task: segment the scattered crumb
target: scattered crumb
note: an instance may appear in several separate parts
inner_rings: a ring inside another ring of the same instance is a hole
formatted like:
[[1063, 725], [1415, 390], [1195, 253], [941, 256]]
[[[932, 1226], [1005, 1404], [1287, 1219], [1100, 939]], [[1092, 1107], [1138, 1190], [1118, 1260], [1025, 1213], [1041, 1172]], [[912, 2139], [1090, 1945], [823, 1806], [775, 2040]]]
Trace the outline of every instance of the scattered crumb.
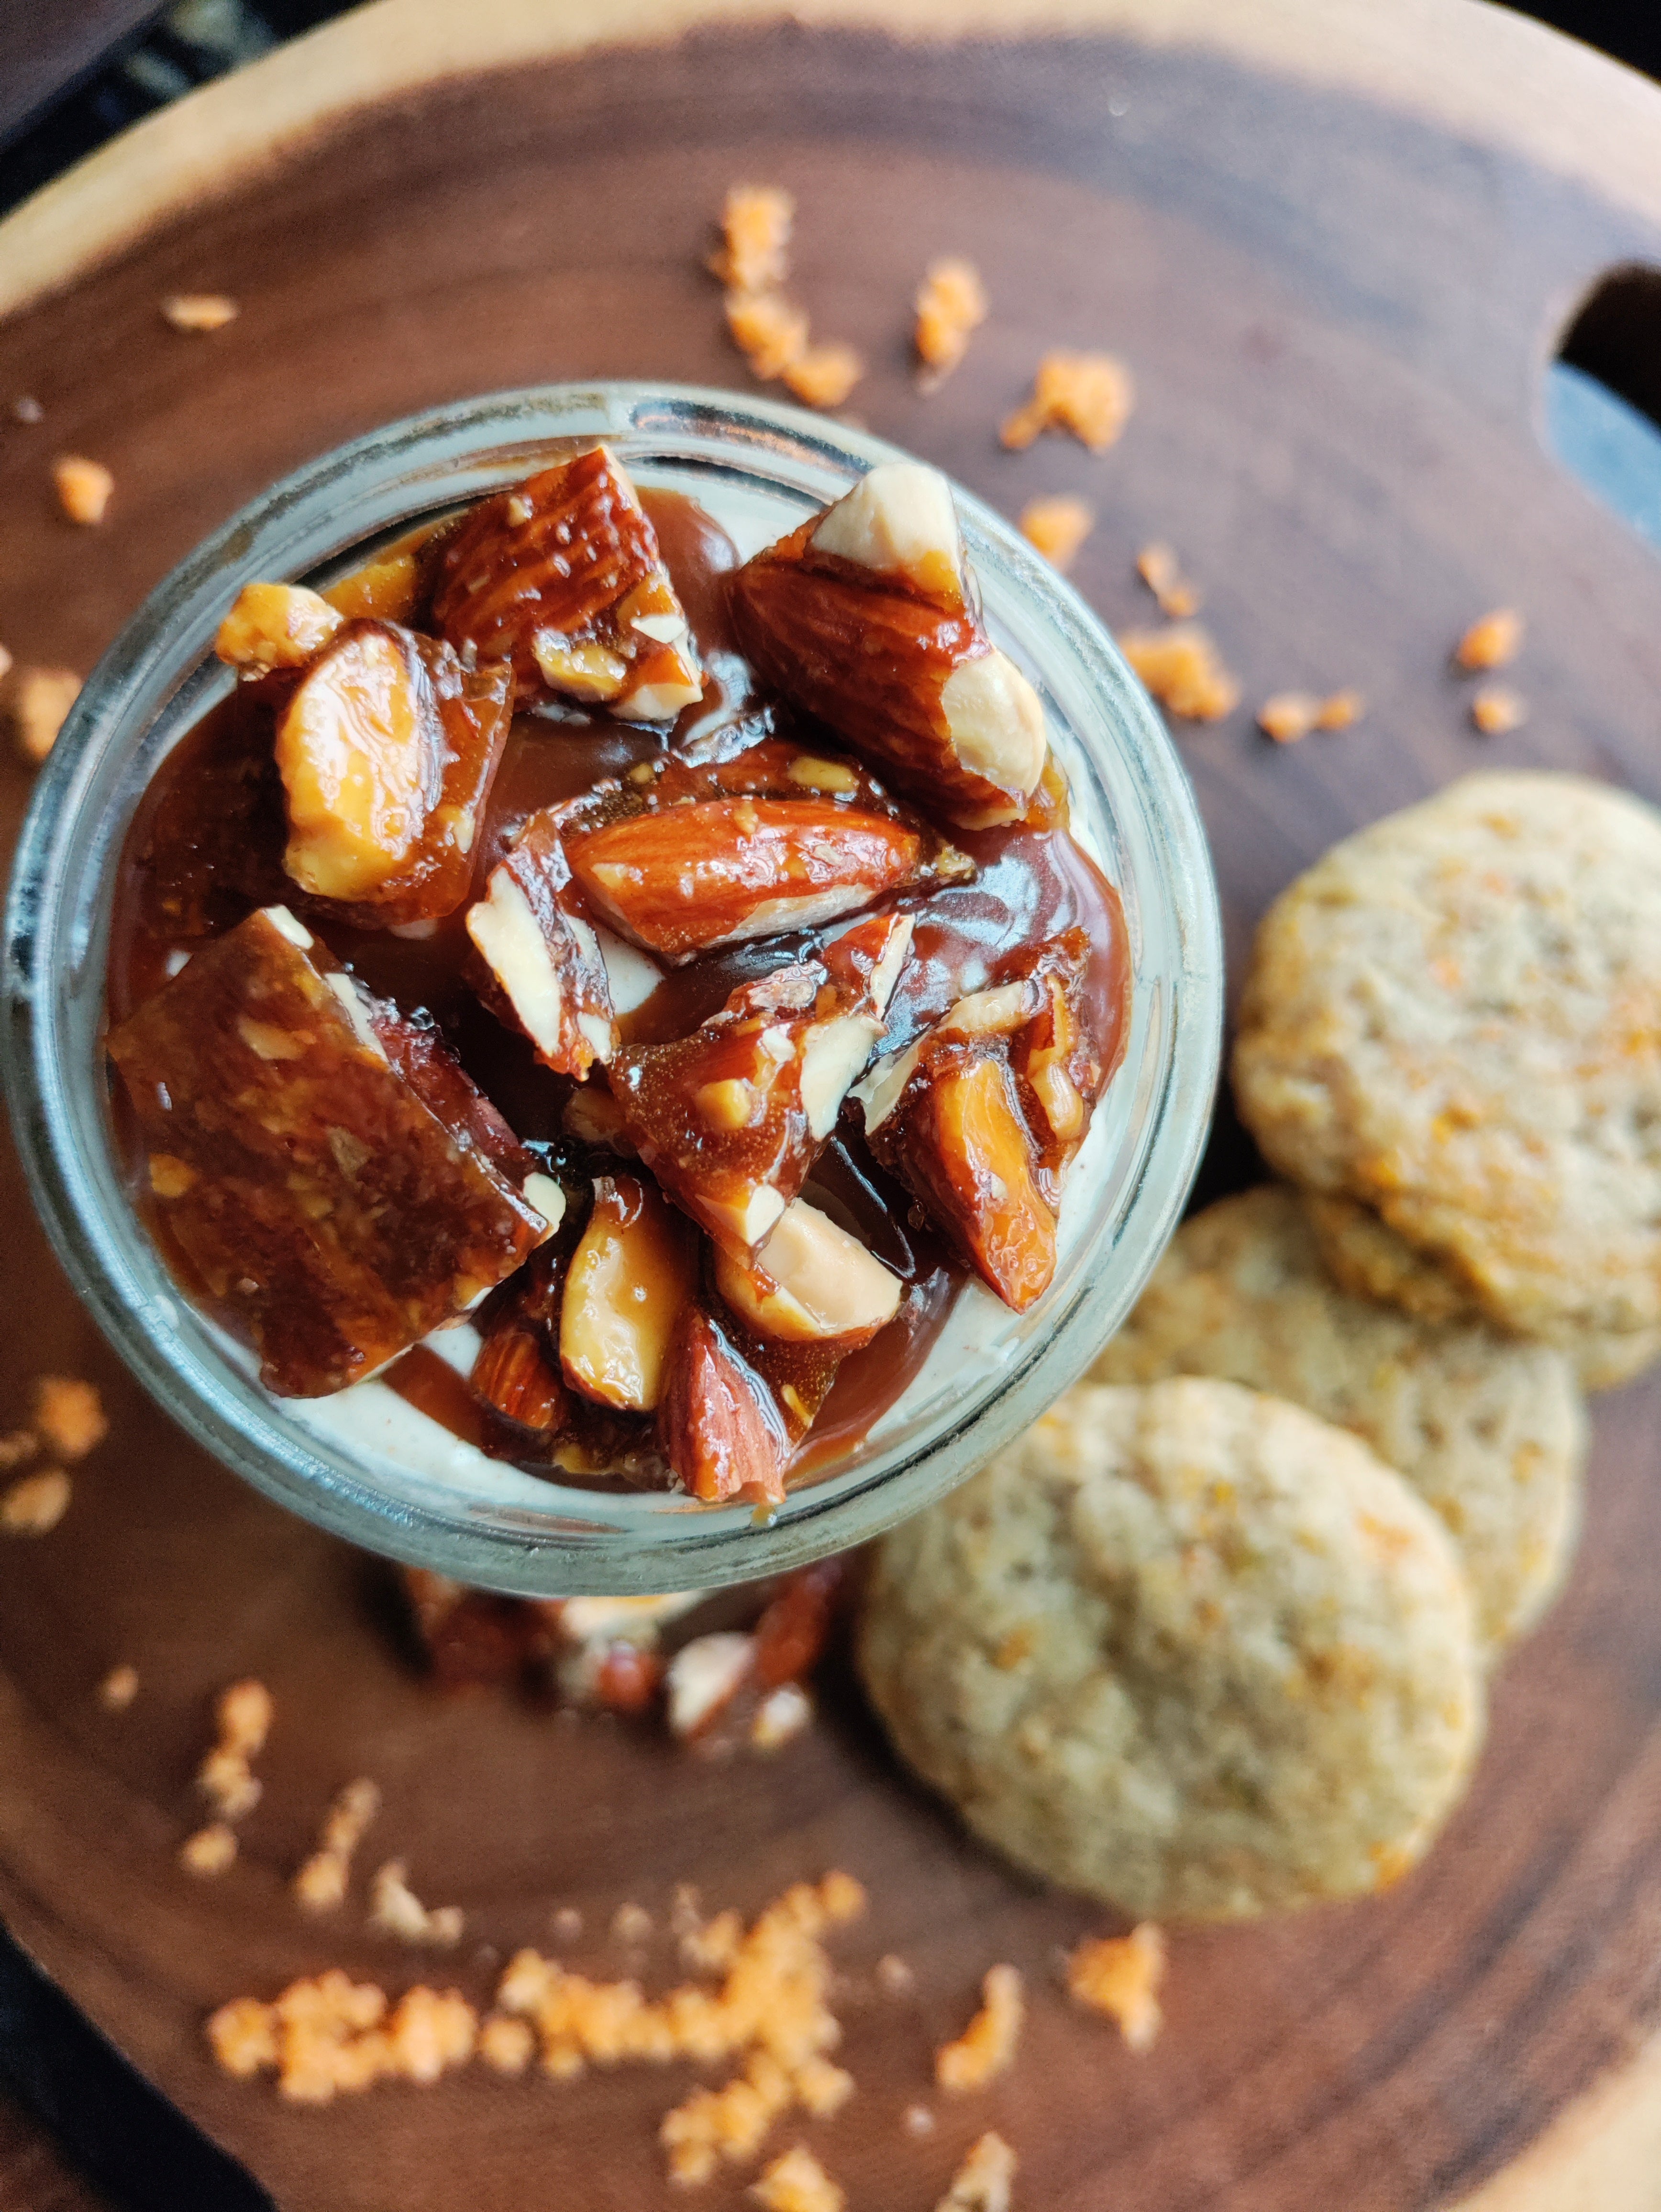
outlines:
[[813, 1706], [807, 1692], [797, 1682], [786, 1682], [768, 1693], [758, 1706], [750, 1729], [750, 1743], [754, 1749], [765, 1754], [776, 1752], [797, 1738], [812, 1723]]
[[1019, 450], [1029, 447], [1043, 430], [1056, 428], [1071, 433], [1092, 452], [1102, 453], [1116, 442], [1134, 408], [1135, 393], [1132, 376], [1122, 362], [1109, 356], [1055, 351], [1042, 357], [1036, 373], [1032, 397], [1005, 421], [1000, 435], [1005, 447]]
[[84, 526], [95, 526], [102, 521], [114, 488], [114, 478], [106, 466], [82, 456], [64, 455], [52, 463], [52, 477], [60, 506], [70, 520]]
[[684, 1964], [694, 1971], [707, 1972], [724, 1972], [730, 1967], [738, 1955], [743, 1936], [742, 1918], [736, 1911], [729, 1909], [679, 1937], [679, 1952]]
[[1066, 571], [1094, 526], [1094, 511], [1088, 503], [1074, 496], [1060, 495], [1033, 500], [1021, 512], [1019, 526], [1030, 543], [1058, 569]]
[[679, 1942], [698, 1935], [704, 1924], [701, 1906], [701, 1895], [697, 1885], [681, 1881], [676, 1885], [672, 1893], [669, 1922], [670, 1932]]
[[654, 1931], [651, 1914], [637, 1904], [627, 1902], [618, 1907], [612, 1919], [610, 1930], [613, 1940], [624, 1947], [636, 1948], [647, 1942]]
[[755, 1638], [745, 1632], [715, 1632], [693, 1638], [682, 1647], [671, 1662], [666, 1677], [667, 1720], [672, 1735], [684, 1741], [711, 1724], [750, 1676], [754, 1662]]
[[1260, 729], [1277, 744], [1284, 744], [1299, 741], [1316, 727], [1322, 702], [1307, 693], [1287, 692], [1274, 695], [1259, 708], [1256, 718]]
[[783, 381], [793, 395], [808, 405], [823, 410], [843, 405], [864, 374], [864, 360], [855, 348], [839, 341], [808, 347], [786, 363], [782, 372]]
[[1522, 726], [1528, 719], [1528, 705], [1517, 692], [1501, 686], [1484, 685], [1473, 693], [1469, 711], [1473, 726], [1482, 734], [1490, 736], [1505, 734]]
[[795, 205], [791, 193], [776, 186], [734, 185], [727, 192], [722, 217], [723, 244], [709, 259], [709, 268], [728, 292], [758, 293], [781, 283], [788, 272], [788, 252]]
[[1327, 732], [1337, 732], [1351, 726], [1365, 712], [1366, 702], [1362, 694], [1353, 689], [1333, 692], [1321, 702], [1314, 726], [1317, 730]]
[[1223, 718], [1239, 703], [1239, 683], [1224, 665], [1208, 633], [1198, 624], [1188, 623], [1159, 631], [1124, 633], [1116, 640], [1129, 665], [1151, 693], [1170, 713], [1181, 718], [1209, 721]]
[[235, 1861], [239, 1844], [234, 1830], [223, 1821], [216, 1821], [190, 1835], [179, 1848], [179, 1862], [185, 1869], [198, 1877], [209, 1878], [224, 1873]]
[[70, 1476], [62, 1469], [52, 1468], [17, 1479], [0, 1498], [0, 1529], [13, 1536], [41, 1536], [55, 1529], [70, 1504], [72, 1487]]
[[310, 1911], [319, 1911], [334, 1909], [343, 1902], [349, 1885], [351, 1860], [364, 1833], [378, 1814], [381, 1803], [379, 1787], [368, 1778], [360, 1778], [346, 1784], [333, 1800], [320, 1832], [317, 1848], [295, 1876], [293, 1888], [297, 1899]]
[[479, 2055], [491, 2069], [504, 2075], [517, 2075], [524, 2072], [533, 2053], [535, 2039], [533, 2032], [526, 2020], [508, 2015], [491, 2014], [482, 2025], [478, 2042]]
[[767, 381], [781, 376], [790, 363], [800, 358], [806, 349], [810, 327], [807, 315], [777, 290], [751, 293], [729, 293], [725, 306], [728, 331], [756, 377]]
[[221, 329], [236, 319], [240, 312], [239, 302], [226, 295], [183, 294], [164, 296], [160, 307], [163, 317], [174, 329], [187, 332], [209, 332]]
[[45, 1375], [37, 1380], [35, 1394], [35, 1427], [60, 1456], [70, 1461], [81, 1459], [104, 1440], [109, 1431], [97, 1386], [81, 1379]]
[[98, 1692], [100, 1702], [106, 1710], [112, 1712], [125, 1711], [131, 1705], [137, 1693], [139, 1679], [137, 1668], [130, 1663], [123, 1662], [112, 1668], [100, 1683]]
[[569, 1905], [557, 1909], [551, 1917], [549, 1925], [551, 1933], [556, 1941], [566, 1945], [573, 1944], [581, 1939], [583, 1930], [583, 1918], [580, 1911]]
[[1485, 615], [1471, 624], [1454, 647], [1454, 664], [1463, 671], [1489, 671], [1509, 664], [1520, 650], [1525, 630], [1524, 618], [1518, 610], [1500, 607]]
[[1147, 1922], [1137, 1926], [1127, 1937], [1086, 1940], [1074, 1951], [1068, 1962], [1068, 1984], [1070, 1994], [1080, 2002], [1117, 2021], [1127, 2045], [1138, 2053], [1150, 2048], [1160, 2032], [1163, 2019], [1158, 1995], [1165, 1971], [1165, 1944], [1161, 1929]]
[[980, 2088], [1004, 2072], [1013, 2062], [1025, 2012], [1022, 1977], [1012, 1965], [997, 1965], [990, 1969], [983, 1981], [983, 2005], [959, 2038], [942, 2047], [935, 2056], [935, 2077], [940, 2087], [955, 2092]]
[[909, 1964], [897, 1954], [887, 1954], [878, 1960], [874, 1976], [884, 1994], [897, 1997], [910, 1994], [915, 1987], [915, 1976]]
[[1017, 2166], [1016, 2156], [1008, 2144], [994, 2131], [987, 2131], [972, 2145], [945, 2197], [940, 2200], [934, 2212], [1010, 2212], [1013, 2183]]
[[844, 2191], [830, 2179], [816, 2158], [804, 2147], [799, 2145], [770, 2163], [746, 2193], [770, 2212], [841, 2212], [845, 2202]]
[[934, 388], [962, 362], [970, 334], [987, 318], [988, 300], [977, 269], [965, 258], [948, 257], [931, 262], [916, 296], [915, 345], [925, 374], [921, 380], [928, 390]]
[[246, 1998], [232, 2001], [212, 2015], [206, 2030], [216, 2061], [224, 2071], [246, 2079], [266, 2067], [277, 2070], [280, 2093], [293, 2102], [326, 2104], [339, 2092], [362, 2091], [380, 2078], [396, 2077], [426, 2084], [471, 2058], [478, 2039], [478, 2015], [459, 1993], [417, 1987], [408, 1991], [388, 2014], [386, 1993], [374, 1984], [355, 1984], [338, 1969], [293, 1984], [271, 2005]]
[[903, 2123], [908, 2133], [915, 2136], [922, 2136], [932, 2133], [936, 2124], [934, 2115], [927, 2106], [914, 2103], [907, 2108], [903, 2117]]
[[447, 1948], [458, 1942], [463, 1931], [464, 1917], [460, 1908], [453, 1905], [434, 1909], [426, 1908], [406, 1884], [406, 1862], [393, 1859], [382, 1864], [374, 1875], [371, 1887], [370, 1926], [406, 1942]]
[[1143, 547], [1137, 556], [1136, 568], [1141, 579], [1153, 592], [1162, 613], [1172, 620], [1187, 620], [1198, 611], [1202, 599], [1196, 588], [1184, 577], [1175, 550], [1162, 542], [1153, 542]]
[[39, 1445], [39, 1439], [32, 1431], [21, 1430], [0, 1436], [0, 1470], [6, 1470], [22, 1463], [33, 1455]]
[[3, 679], [10, 672], [14, 664], [13, 656], [8, 648], [0, 643], [0, 680]]
[[46, 759], [82, 688], [82, 678], [69, 670], [25, 666], [18, 668], [8, 684], [5, 707], [19, 751], [31, 764], [39, 765]]
[[261, 1796], [261, 1784], [251, 1770], [251, 1760], [263, 1748], [274, 1710], [269, 1692], [257, 1680], [248, 1680], [229, 1686], [216, 1701], [217, 1741], [203, 1761], [197, 1776], [197, 1788], [213, 1802], [223, 1820], [234, 1820], [253, 1808]]
[[11, 410], [14, 418], [21, 423], [35, 424], [43, 419], [45, 411], [40, 402], [33, 395], [22, 394], [14, 399]]

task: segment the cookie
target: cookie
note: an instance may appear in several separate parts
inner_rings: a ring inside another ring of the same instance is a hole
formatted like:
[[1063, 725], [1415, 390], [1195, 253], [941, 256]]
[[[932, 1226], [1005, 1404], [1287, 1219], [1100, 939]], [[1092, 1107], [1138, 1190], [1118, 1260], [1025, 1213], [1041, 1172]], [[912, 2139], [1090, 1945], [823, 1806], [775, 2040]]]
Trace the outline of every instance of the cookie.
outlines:
[[1298, 1194], [1282, 1186], [1264, 1186], [1214, 1204], [1180, 1229], [1133, 1313], [1096, 1363], [1091, 1379], [1106, 1384], [1147, 1384], [1176, 1374], [1214, 1376], [1293, 1401], [1323, 1419], [1354, 1431], [1414, 1487], [1445, 1522], [1461, 1556], [1475, 1604], [1479, 1638], [1493, 1655], [1535, 1621], [1562, 1581], [1577, 1536], [1587, 1428], [1574, 1374], [1563, 1352], [1499, 1333], [1476, 1318], [1438, 1325], [1340, 1289], [1328, 1275]]
[[1484, 1682], [1467, 1588], [1447, 1531], [1413, 1491], [1355, 1437], [1289, 1404], [1219, 1380], [1176, 1378], [1139, 1389], [1081, 1386], [953, 1496], [891, 1534], [879, 1550], [859, 1631], [859, 1662], [869, 1692], [903, 1758], [956, 1806], [972, 1831], [1025, 1869], [1145, 1918], [1235, 1917], [1378, 1890], [1420, 1857], [1458, 1796], [1480, 1747]]
[[1357, 1200], [1465, 1300], [1499, 1325], [1575, 1351], [1661, 1329], [1661, 814], [1628, 795], [1575, 776], [1509, 771], [1476, 775], [1339, 844], [1277, 900], [1258, 930], [1232, 1070], [1240, 1114], [1277, 1171], [1318, 1194]]

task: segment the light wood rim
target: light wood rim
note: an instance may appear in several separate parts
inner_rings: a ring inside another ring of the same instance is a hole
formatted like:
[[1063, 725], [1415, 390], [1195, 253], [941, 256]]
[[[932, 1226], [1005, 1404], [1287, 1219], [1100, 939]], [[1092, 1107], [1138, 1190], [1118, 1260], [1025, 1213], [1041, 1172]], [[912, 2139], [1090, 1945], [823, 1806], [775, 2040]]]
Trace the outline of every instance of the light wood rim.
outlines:
[[[376, 0], [146, 118], [0, 221], [0, 316], [76, 282], [160, 224], [240, 184], [356, 110], [443, 78], [547, 60], [597, 45], [654, 44], [691, 28], [778, 22], [877, 29], [910, 40], [1086, 31], [1121, 34], [1154, 47], [1211, 50], [1317, 87], [1352, 92], [1439, 124], [1476, 145], [1517, 152], [1661, 227], [1661, 89], [1584, 46], [1481, 0], [610, 0], [603, 13], [586, 0]], [[1661, 2212], [1661, 2042], [1583, 2097], [1502, 2175], [1461, 2203], [1456, 2212]]]
[[0, 316], [71, 283], [166, 219], [231, 187], [359, 107], [443, 78], [547, 59], [594, 46], [654, 43], [691, 28], [779, 21], [873, 28], [910, 40], [1058, 32], [1122, 33], [1153, 46], [1208, 48], [1315, 85], [1350, 90], [1434, 120], [1477, 143], [1514, 149], [1661, 224], [1661, 89], [1585, 47], [1482, 0], [611, 0], [602, 11], [589, 0], [376, 0], [147, 118], [0, 222]]

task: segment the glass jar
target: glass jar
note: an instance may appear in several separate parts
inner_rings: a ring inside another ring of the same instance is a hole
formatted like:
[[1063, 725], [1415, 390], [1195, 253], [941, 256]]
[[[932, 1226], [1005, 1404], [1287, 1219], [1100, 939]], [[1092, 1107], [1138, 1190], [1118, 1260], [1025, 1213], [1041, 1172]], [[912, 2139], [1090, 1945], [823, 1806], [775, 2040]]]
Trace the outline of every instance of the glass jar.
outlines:
[[[1098, 619], [1011, 526], [965, 492], [956, 495], [990, 631], [1037, 683], [1072, 788], [1074, 830], [1121, 892], [1129, 935], [1132, 993], [1126, 1053], [1068, 1185], [1053, 1286], [1025, 1316], [970, 1285], [914, 1382], [860, 1446], [760, 1518], [750, 1506], [709, 1507], [667, 1492], [601, 1493], [527, 1475], [459, 1444], [411, 1409], [344, 1434], [326, 1401], [283, 1401], [259, 1388], [249, 1355], [181, 1294], [127, 1196], [113, 1137], [102, 1040], [106, 964], [116, 863], [137, 803], [159, 762], [234, 680], [211, 653], [215, 629], [240, 584], [256, 579], [320, 580], [359, 562], [373, 544], [604, 437], [641, 483], [691, 495], [712, 512], [746, 556], [792, 529], [894, 448], [791, 408], [693, 388], [560, 386], [477, 398], [392, 424], [311, 463], [250, 503], [158, 586], [90, 677], [42, 774], [16, 855], [5, 927], [5, 1079], [16, 1136], [33, 1198], [71, 1281], [135, 1376], [202, 1446], [279, 1503], [364, 1547], [474, 1583], [528, 1595], [634, 1594], [710, 1586], [778, 1571], [871, 1537], [946, 1492], [1035, 1418], [1083, 1370], [1134, 1301], [1179, 1217], [1206, 1133], [1219, 1062], [1223, 968], [1215, 887], [1191, 792], [1164, 727]], [[413, 1449], [410, 1421], [441, 1440]]]

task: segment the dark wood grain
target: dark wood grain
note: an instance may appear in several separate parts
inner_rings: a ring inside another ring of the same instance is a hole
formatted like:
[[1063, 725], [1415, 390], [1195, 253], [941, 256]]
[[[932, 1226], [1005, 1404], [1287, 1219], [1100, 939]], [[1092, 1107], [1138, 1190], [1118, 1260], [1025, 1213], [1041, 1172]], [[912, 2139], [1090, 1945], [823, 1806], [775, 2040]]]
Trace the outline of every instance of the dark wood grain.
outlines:
[[[448, 84], [377, 109], [0, 332], [5, 381], [40, 397], [46, 419], [0, 441], [0, 634], [21, 655], [86, 665], [167, 565], [274, 474], [375, 422], [453, 394], [577, 374], [741, 383], [701, 260], [709, 216], [735, 176], [776, 178], [799, 195], [798, 285], [819, 327], [871, 356], [854, 411], [1013, 513], [1040, 490], [1084, 490], [1100, 512], [1074, 579], [1116, 627], [1151, 618], [1130, 564], [1146, 538], [1173, 539], [1207, 592], [1206, 617], [1255, 700], [1284, 687], [1358, 685], [1372, 703], [1359, 731], [1276, 750], [1240, 715], [1180, 738], [1214, 842], [1234, 973], [1267, 898], [1338, 835], [1484, 761], [1573, 765], [1661, 797], [1654, 558], [1552, 463], [1536, 438], [1538, 376], [1558, 319], [1603, 268], [1661, 248], [1644, 225], [1542, 170], [1355, 100], [1259, 77], [1220, 58], [1102, 40], [939, 49], [778, 30]], [[619, 1728], [563, 1725], [507, 1699], [435, 1704], [403, 1666], [370, 1565], [267, 1506], [198, 1456], [121, 1376], [59, 1285], [11, 1181], [1, 1206], [15, 1282], [0, 1423], [42, 1366], [96, 1374], [119, 1422], [54, 1536], [0, 1555], [0, 1912], [121, 2050], [286, 2203], [367, 2212], [557, 2202], [563, 2212], [637, 2212], [669, 2202], [651, 2134], [683, 2076], [623, 2072], [569, 2088], [472, 2075], [303, 2115], [212, 2071], [199, 2033], [209, 2007], [335, 1960], [402, 1985], [419, 1969], [347, 1918], [326, 1934], [297, 1918], [283, 1889], [332, 1788], [366, 1770], [387, 1792], [377, 1844], [406, 1856], [420, 1893], [468, 1910], [456, 1979], [482, 1996], [492, 1962], [574, 1901], [593, 1931], [578, 1962], [617, 1970], [602, 1930], [626, 1898], [660, 1913], [677, 1880], [750, 1907], [790, 1878], [842, 1863], [872, 1885], [871, 1919], [845, 1942], [847, 2057], [861, 2089], [842, 2118], [803, 2130], [864, 2212], [930, 2205], [969, 2137], [992, 2124], [1018, 2146], [1032, 2212], [1284, 2212], [1294, 2205], [1386, 2212], [1447, 2203], [1518, 2154], [1561, 2106], [1629, 2055], [1661, 2016], [1661, 1474], [1654, 1391], [1603, 1403], [1584, 1555], [1565, 1601], [1497, 1684], [1492, 1742], [1471, 1797], [1427, 1867], [1383, 1901], [1174, 1942], [1166, 2036], [1141, 2060], [1067, 2010], [1052, 1960], [1092, 1916], [1019, 1884], [897, 1775], [852, 1694], [833, 1689], [821, 1729], [776, 1764], [705, 1767]], [[271, 1683], [279, 1714], [241, 1863], [222, 1884], [194, 1887], [172, 1869], [213, 1690], [241, 1671]], [[1142, 397], [1123, 445], [1100, 461], [1062, 441], [1007, 455], [994, 430], [1048, 343], [1107, 345], [1133, 364]], [[987, 1965], [1009, 1957], [1033, 1978], [1034, 2013], [1018, 2073], [915, 2141], [900, 2124]], [[977, 255], [995, 304], [963, 371], [929, 400], [910, 380], [905, 307], [924, 261], [947, 249]], [[1499, 744], [1470, 734], [1445, 656], [1466, 620], [1501, 600], [1529, 611], [1528, 726]], [[106, 459], [119, 480], [109, 525], [90, 536], [54, 514], [45, 465], [63, 447]], [[239, 294], [241, 320], [209, 340], [165, 330], [155, 301], [186, 287]], [[118, 1658], [137, 1662], [145, 1686], [120, 1722], [98, 1711], [93, 1686]], [[890, 1948], [918, 1970], [915, 2002], [881, 1999], [869, 1969]], [[1250, 1170], [1226, 1135], [1209, 1171], [1219, 1188]], [[741, 2178], [700, 2197], [715, 2212], [739, 2204]]]

